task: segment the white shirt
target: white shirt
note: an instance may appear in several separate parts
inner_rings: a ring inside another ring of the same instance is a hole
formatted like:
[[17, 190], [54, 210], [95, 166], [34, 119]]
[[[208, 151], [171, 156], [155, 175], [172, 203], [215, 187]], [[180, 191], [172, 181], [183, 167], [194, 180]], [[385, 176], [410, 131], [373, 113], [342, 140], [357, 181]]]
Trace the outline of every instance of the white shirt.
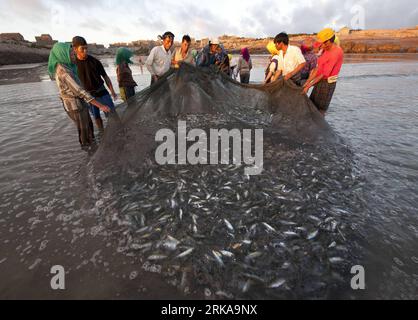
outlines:
[[163, 46], [153, 47], [145, 63], [146, 66], [151, 75], [156, 75], [160, 77], [169, 71], [171, 66], [172, 60], [172, 52], [170, 51], [167, 52]]
[[283, 76], [285, 76], [290, 73], [294, 71], [299, 65], [306, 62], [306, 61], [299, 47], [291, 45], [289, 45], [287, 49], [287, 51], [285, 55], [283, 55], [283, 51], [281, 50], [278, 56], [279, 57], [278, 62], [278, 70], [280, 70], [283, 72]]

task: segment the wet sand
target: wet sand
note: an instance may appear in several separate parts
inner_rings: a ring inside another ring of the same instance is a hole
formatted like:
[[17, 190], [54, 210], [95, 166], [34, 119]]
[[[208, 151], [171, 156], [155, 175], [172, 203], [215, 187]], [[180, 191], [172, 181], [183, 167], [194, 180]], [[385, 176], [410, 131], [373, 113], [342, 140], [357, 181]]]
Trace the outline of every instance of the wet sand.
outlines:
[[[48, 210], [50, 200], [62, 185], [71, 180], [74, 166], [83, 166], [86, 161], [77, 149], [74, 129], [62, 110], [54, 83], [39, 83], [2, 87], [0, 117], [4, 129], [1, 138], [4, 154], [0, 160], [0, 194], [2, 198], [0, 205], [0, 298], [7, 299], [168, 299], [203, 298], [202, 292], [194, 292], [192, 296], [185, 296], [178, 290], [163, 281], [161, 274], [143, 271], [143, 261], [119, 252], [118, 230], [114, 230], [113, 238], [104, 237], [94, 229], [100, 216], [85, 211], [83, 219], [76, 217], [67, 223], [57, 220], [57, 215], [72, 212], [59, 206], [50, 212], [38, 212], [38, 205]], [[382, 198], [383, 205], [377, 205], [369, 225], [376, 229], [369, 232], [377, 262], [370, 265], [373, 269], [374, 287], [384, 288], [380, 291], [368, 291], [368, 298], [389, 297], [415, 297], [412, 274], [416, 272], [416, 263], [408, 263], [408, 258], [417, 262], [414, 235], [407, 230], [416, 230], [415, 207], [416, 167], [414, 163], [416, 146], [413, 122], [416, 102], [412, 99], [414, 91], [406, 85], [414, 82], [415, 73], [408, 75], [415, 63], [389, 67], [376, 63], [370, 66], [355, 63], [373, 61], [369, 54], [364, 60], [355, 55], [353, 64], [346, 67], [347, 80], [342, 79], [329, 119], [345, 136], [350, 138], [366, 167], [370, 180], [382, 187], [375, 194]], [[62, 264], [67, 270], [67, 289], [61, 293], [52, 291], [49, 284], [53, 275], [49, 274], [51, 266]], [[22, 84], [38, 69], [45, 75], [47, 68], [43, 65], [24, 69], [20, 66], [3, 68], [3, 72], [22, 72]], [[402, 81], [394, 93], [384, 95], [386, 87], [396, 81]], [[373, 55], [380, 62], [390, 58], [386, 55]], [[74, 229], [86, 229], [85, 236], [73, 233]], [[389, 59], [410, 60], [411, 54]], [[39, 250], [46, 238], [49, 242], [45, 250]], [[24, 197], [23, 204], [16, 201], [16, 197]], [[380, 77], [368, 77], [379, 72], [384, 74]], [[387, 224], [380, 223], [379, 217], [388, 220]], [[38, 192], [45, 200], [37, 202]], [[389, 165], [384, 162], [390, 160], [397, 165]], [[397, 78], [386, 78], [397, 72]], [[399, 156], [393, 160], [394, 149]], [[38, 224], [33, 218], [44, 220]], [[14, 186], [22, 181], [21, 187]], [[53, 179], [68, 176], [57, 181]]]
[[13, 65], [3, 66], [0, 67], [0, 85], [12, 84], [27, 83], [45, 81], [49, 80], [46, 70], [47, 64], [44, 63], [42, 64]]

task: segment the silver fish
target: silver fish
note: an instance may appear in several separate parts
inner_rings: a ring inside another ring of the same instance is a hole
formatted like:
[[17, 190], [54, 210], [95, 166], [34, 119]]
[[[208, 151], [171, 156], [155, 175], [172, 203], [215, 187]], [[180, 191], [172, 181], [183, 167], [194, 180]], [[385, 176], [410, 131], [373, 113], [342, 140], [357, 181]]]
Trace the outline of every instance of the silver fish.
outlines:
[[245, 258], [248, 260], [252, 260], [260, 257], [260, 255], [261, 257], [263, 253], [261, 252], [255, 252], [250, 254]]
[[345, 260], [339, 257], [333, 257], [329, 259], [330, 263], [335, 264], [340, 263], [344, 261]]
[[187, 250], [175, 257], [177, 259], [183, 258], [191, 254], [194, 250], [194, 248], [191, 248]]
[[222, 250], [220, 252], [223, 256], [231, 258], [234, 257], [234, 254], [228, 251]]
[[219, 265], [224, 266], [224, 264], [221, 257], [221, 254], [215, 251], [212, 251], [213, 255], [214, 256], [216, 261], [217, 261]]
[[316, 238], [318, 236], [319, 232], [318, 230], [317, 230], [313, 232], [308, 235], [307, 240], [312, 240]]
[[234, 232], [234, 228], [230, 222], [226, 219], [224, 219], [224, 222], [229, 230], [232, 232]]
[[269, 285], [269, 288], [275, 289], [279, 288], [285, 284], [286, 282], [286, 280], [284, 279], [280, 279], [276, 281]]
[[146, 260], [152, 261], [156, 261], [163, 260], [167, 258], [167, 256], [163, 255], [153, 255], [147, 258], [149, 259]]
[[268, 230], [272, 232], [277, 232], [273, 227], [268, 224], [263, 222], [262, 224], [268, 229], [266, 230]]

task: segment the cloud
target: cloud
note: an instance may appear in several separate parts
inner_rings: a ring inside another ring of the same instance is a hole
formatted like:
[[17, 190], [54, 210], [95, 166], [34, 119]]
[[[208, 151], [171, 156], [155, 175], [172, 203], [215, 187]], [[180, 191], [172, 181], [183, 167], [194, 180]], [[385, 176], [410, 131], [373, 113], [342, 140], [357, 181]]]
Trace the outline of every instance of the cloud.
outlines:
[[[2, 4], [3, 8], [2, 11], [8, 15], [10, 14], [14, 19], [25, 20], [29, 21], [33, 23], [38, 23], [44, 21], [45, 13], [48, 13], [49, 11], [48, 7], [44, 4], [42, 0], [4, 0]], [[2, 24], [8, 22], [6, 21], [2, 21]]]
[[346, 25], [350, 26], [353, 17], [352, 8], [359, 4], [364, 10], [366, 28], [398, 28], [418, 25], [418, 11], [414, 0], [283, 0], [279, 1], [269, 0], [254, 1], [250, 0], [212, 0], [208, 3], [201, 3], [191, 0], [178, 0], [174, 2], [170, 0], [145, 0], [141, 1], [127, 0], [12, 0], [0, 0], [0, 11], [2, 15], [2, 32], [20, 32], [30, 40], [38, 33], [51, 33], [53, 37], [62, 40], [68, 39], [72, 33], [85, 34], [93, 41], [107, 44], [118, 41], [130, 41], [140, 39], [156, 39], [157, 35], [167, 30], [173, 31], [178, 38], [187, 33], [196, 38], [200, 38], [227, 34], [232, 35], [258, 37], [272, 36], [284, 30], [290, 33], [315, 32], [327, 25], [333, 26], [337, 29]]

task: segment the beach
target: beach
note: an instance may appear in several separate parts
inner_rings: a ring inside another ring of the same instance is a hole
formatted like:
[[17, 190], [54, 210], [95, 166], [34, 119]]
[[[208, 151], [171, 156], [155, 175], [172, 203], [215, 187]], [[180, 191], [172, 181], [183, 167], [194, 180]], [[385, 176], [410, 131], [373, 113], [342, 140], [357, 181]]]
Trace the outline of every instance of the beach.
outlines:
[[[92, 188], [102, 188], [95, 184], [93, 174], [86, 165], [93, 156], [81, 150], [75, 138], [75, 132], [62, 107], [55, 83], [49, 80], [45, 63], [0, 67], [0, 178], [0, 297], [4, 299], [72, 299], [205, 299], [204, 288], [179, 292], [177, 285], [166, 281], [166, 270], [160, 270], [158, 263], [148, 265], [141, 255], [129, 254], [123, 251], [121, 225], [108, 230], [106, 220], [112, 218], [102, 215], [94, 198]], [[345, 140], [355, 157], [355, 171], [364, 181], [359, 195], [367, 206], [359, 213], [362, 219], [351, 223], [353, 255], [357, 255], [367, 270], [374, 270], [368, 276], [368, 291], [359, 294], [339, 287], [333, 298], [417, 299], [418, 264], [417, 245], [418, 230], [417, 205], [418, 168], [416, 164], [418, 145], [418, 97], [416, 91], [418, 77], [417, 54], [377, 54], [371, 55], [348, 55], [327, 120], [334, 130]], [[51, 265], [65, 265], [69, 276], [67, 289], [61, 293], [51, 292], [49, 285]], [[251, 82], [262, 82], [269, 56], [255, 55]], [[137, 92], [148, 87], [150, 76], [146, 70], [143, 75], [137, 63], [131, 68], [138, 85]], [[113, 56], [100, 57], [111, 79], [116, 83]], [[314, 298], [314, 294], [295, 298]]]

